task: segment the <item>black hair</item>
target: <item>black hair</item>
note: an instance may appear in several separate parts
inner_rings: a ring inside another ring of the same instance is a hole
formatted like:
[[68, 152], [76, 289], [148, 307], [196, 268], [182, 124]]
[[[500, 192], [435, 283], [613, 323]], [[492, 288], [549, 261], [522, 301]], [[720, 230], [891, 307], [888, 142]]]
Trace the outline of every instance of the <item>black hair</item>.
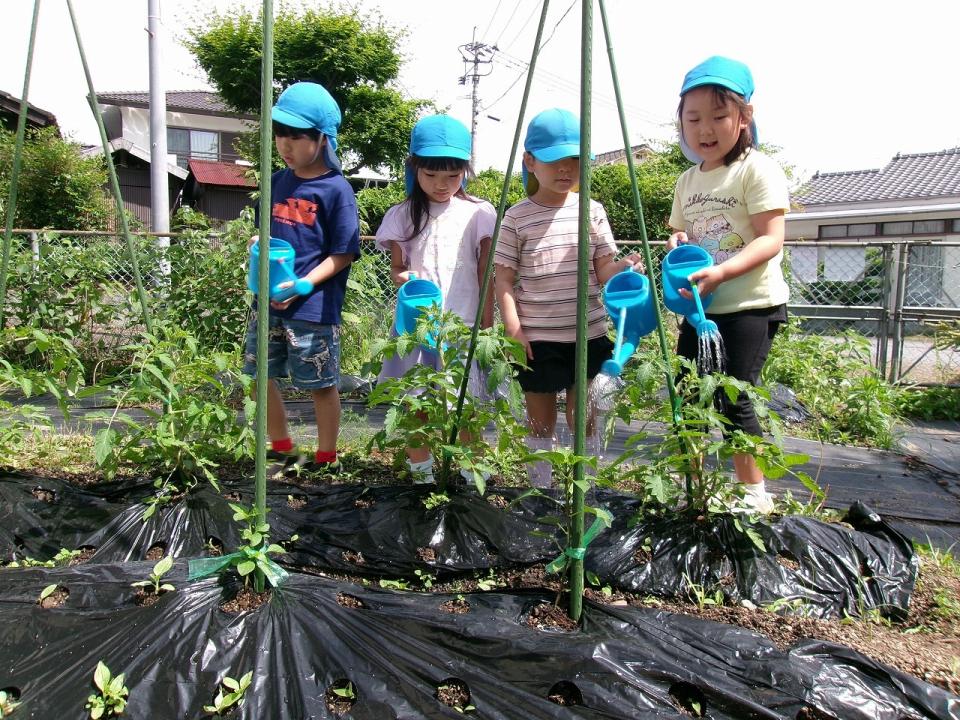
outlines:
[[[725, 87], [718, 85], [705, 85], [712, 90], [715, 107], [721, 108], [726, 106], [727, 101], [734, 103], [741, 115], [753, 117], [748, 109], [748, 105], [743, 96]], [[728, 166], [740, 158], [749, 148], [753, 147], [754, 139], [752, 135], [751, 125], [748, 123], [746, 127], [741, 130], [736, 143], [723, 159], [724, 166]], [[682, 118], [685, 96], [681, 96], [677, 112], [678, 118], [681, 124], [681, 136], [682, 134]]]
[[315, 142], [319, 142], [321, 135], [319, 131], [313, 128], [298, 128], [287, 125], [277, 121], [273, 121], [273, 132], [276, 137], [287, 137], [295, 139], [305, 137]]
[[[473, 173], [469, 160], [449, 157], [431, 157], [411, 155], [406, 159], [406, 166], [414, 176], [413, 188], [408, 198], [412, 230], [410, 236], [405, 240], [411, 240], [417, 237], [426, 223], [429, 212], [430, 199], [419, 185], [416, 177], [418, 170], [464, 172], [466, 177], [472, 177]], [[461, 187], [457, 193], [469, 198]]]

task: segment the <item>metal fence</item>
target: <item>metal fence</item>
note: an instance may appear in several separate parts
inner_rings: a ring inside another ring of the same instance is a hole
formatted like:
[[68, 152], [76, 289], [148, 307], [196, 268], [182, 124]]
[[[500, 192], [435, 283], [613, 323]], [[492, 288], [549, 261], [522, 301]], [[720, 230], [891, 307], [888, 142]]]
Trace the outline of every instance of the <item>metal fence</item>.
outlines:
[[[783, 267], [790, 286], [789, 313], [800, 318], [803, 331], [812, 334], [841, 337], [849, 329], [871, 338], [875, 363], [882, 375], [893, 382], [960, 384], [960, 354], [956, 349], [935, 347], [939, 324], [960, 321], [960, 242], [903, 240], [847, 241], [786, 242]], [[17, 231], [12, 264], [23, 276], [23, 265], [33, 265], [32, 277], [42, 283], [45, 274], [42, 268], [54, 266], [62, 273], [64, 266], [98, 274], [97, 282], [102, 292], [129, 306], [133, 279], [126, 244], [119, 236], [100, 233]], [[363, 238], [363, 258], [353, 267], [347, 307], [353, 317], [362, 319], [362, 326], [352, 330], [358, 337], [350, 338], [351, 327], [343, 328], [352, 355], [367, 353], [375, 338], [388, 335], [395, 289], [389, 275], [389, 255], [375, 249], [371, 238]], [[663, 242], [652, 242], [653, 262], [658, 265], [664, 251]], [[157, 241], [153, 236], [137, 235], [142, 249]], [[210, 247], [215, 252], [221, 241], [219, 236], [210, 236]], [[622, 242], [623, 252], [636, 250], [636, 243]], [[126, 319], [113, 325], [116, 329], [130, 326]], [[153, 269], [141, 267], [148, 280]], [[139, 312], [137, 308], [127, 307], [121, 313]]]

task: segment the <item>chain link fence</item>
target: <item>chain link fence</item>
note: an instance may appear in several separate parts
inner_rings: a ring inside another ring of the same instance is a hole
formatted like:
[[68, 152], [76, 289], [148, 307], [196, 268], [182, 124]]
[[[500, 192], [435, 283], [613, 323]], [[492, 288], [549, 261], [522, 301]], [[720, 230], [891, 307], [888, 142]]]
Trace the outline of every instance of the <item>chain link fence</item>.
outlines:
[[[827, 241], [786, 243], [783, 268], [790, 287], [790, 313], [802, 319], [803, 332], [837, 338], [850, 329], [871, 339], [876, 364], [883, 376], [893, 382], [952, 384], [960, 383], [960, 354], [955, 347], [936, 347], [940, 324], [960, 322], [960, 242], [898, 241]], [[127, 244], [122, 237], [100, 233], [15, 231], [7, 307], [32, 302], [25, 284], [55, 282], [74, 299], [59, 311], [84, 314], [80, 319], [91, 333], [121, 342], [134, 336], [141, 324]], [[376, 250], [371, 237], [362, 239], [362, 257], [351, 270], [343, 337], [343, 355], [347, 371], [359, 372], [378, 339], [389, 337], [396, 291], [389, 274], [389, 254]], [[164, 278], [158, 274], [154, 236], [136, 235], [144, 281], [151, 296], [162, 292]], [[657, 268], [664, 253], [664, 242], [652, 242], [653, 263]], [[638, 242], [621, 242], [622, 252], [639, 251]], [[210, 252], [220, 251], [220, 236], [210, 236]], [[80, 307], [90, 301], [89, 293], [99, 294], [93, 309]], [[190, 272], [190, 268], [172, 268], [172, 275]]]

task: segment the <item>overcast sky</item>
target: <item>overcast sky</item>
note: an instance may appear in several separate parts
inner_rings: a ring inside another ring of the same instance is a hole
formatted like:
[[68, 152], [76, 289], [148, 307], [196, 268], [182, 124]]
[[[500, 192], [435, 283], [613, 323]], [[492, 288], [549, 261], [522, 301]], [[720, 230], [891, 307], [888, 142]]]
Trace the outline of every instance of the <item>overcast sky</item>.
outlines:
[[[801, 178], [819, 171], [855, 170], [881, 167], [897, 153], [929, 152], [960, 146], [960, 98], [956, 49], [960, 4], [954, 0], [914, 0], [910, 2], [813, 0], [804, 3], [736, 2], [606, 0], [613, 45], [632, 144], [676, 137], [672, 123], [684, 72], [712, 53], [743, 59], [753, 70], [757, 89], [753, 99], [761, 140], [782, 147], [781, 157], [795, 166]], [[542, 1], [538, 0], [360, 0], [346, 4], [381, 13], [389, 23], [408, 30], [399, 87], [409, 95], [432, 99], [470, 126], [469, 88], [458, 84], [465, 69], [458, 48], [473, 38], [499, 48], [479, 85], [480, 107], [477, 140], [478, 169], [506, 166]], [[147, 0], [72, 0], [97, 91], [148, 91]], [[95, 124], [84, 99], [87, 90], [66, 5], [60, 0], [42, 2], [29, 97], [32, 103], [55, 114], [65, 132], [83, 143], [100, 143]], [[581, 2], [552, 0], [543, 36], [549, 39], [539, 58], [526, 119], [547, 106], [579, 109]], [[263, 5], [255, 0], [162, 0], [164, 80], [167, 90], [210, 89], [205, 78], [178, 42], [197, 14], [208, 10]], [[594, 11], [593, 152], [623, 147], [599, 11]], [[0, 54], [0, 89], [21, 96], [33, 0], [3, 0], [4, 40]]]

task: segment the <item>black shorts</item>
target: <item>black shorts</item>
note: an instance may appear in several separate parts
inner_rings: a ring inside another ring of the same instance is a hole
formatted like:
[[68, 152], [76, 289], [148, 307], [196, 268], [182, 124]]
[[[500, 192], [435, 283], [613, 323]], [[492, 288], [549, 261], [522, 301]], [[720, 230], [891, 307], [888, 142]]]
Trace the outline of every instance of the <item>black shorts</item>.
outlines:
[[[518, 381], [524, 392], [545, 393], [559, 392], [575, 385], [576, 355], [576, 344], [572, 342], [530, 341], [533, 358], [526, 361], [530, 369], [519, 369]], [[597, 375], [603, 362], [611, 357], [614, 344], [605, 336], [588, 340], [587, 351], [587, 374], [589, 380]]]
[[[716, 322], [726, 350], [726, 374], [737, 379], [756, 385], [778, 329], [787, 320], [786, 305], [747, 310], [726, 314], [707, 314], [708, 318]], [[762, 436], [762, 428], [746, 393], [741, 393], [736, 402], [730, 402], [725, 393], [720, 392], [717, 399], [722, 412], [732, 423], [731, 429], [739, 428], [753, 435]], [[697, 359], [698, 341], [696, 330], [685, 319], [681, 326], [677, 351], [680, 356], [693, 360]]]

